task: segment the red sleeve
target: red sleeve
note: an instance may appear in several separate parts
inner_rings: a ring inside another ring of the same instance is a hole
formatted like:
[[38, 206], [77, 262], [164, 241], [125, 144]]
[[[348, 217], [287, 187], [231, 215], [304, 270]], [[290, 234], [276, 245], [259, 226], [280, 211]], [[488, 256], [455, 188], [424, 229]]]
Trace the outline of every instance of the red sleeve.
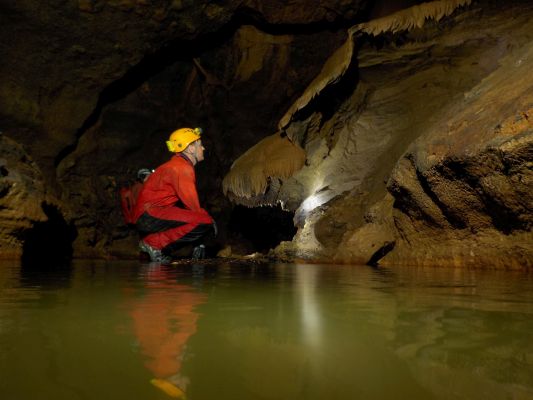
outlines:
[[196, 188], [196, 184], [194, 168], [188, 165], [185, 167], [179, 168], [177, 176], [178, 181], [175, 187], [179, 198], [186, 208], [196, 212], [203, 212], [207, 214], [205, 210], [201, 208]]

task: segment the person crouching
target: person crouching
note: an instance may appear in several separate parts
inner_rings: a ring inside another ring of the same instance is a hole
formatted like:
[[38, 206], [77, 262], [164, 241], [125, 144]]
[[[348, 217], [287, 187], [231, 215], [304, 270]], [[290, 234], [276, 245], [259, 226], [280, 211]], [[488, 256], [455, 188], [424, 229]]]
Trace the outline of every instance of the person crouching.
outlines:
[[[141, 250], [148, 253], [152, 262], [168, 263], [172, 260], [168, 255], [173, 248], [183, 244], [197, 243], [212, 230], [217, 230], [213, 219], [205, 209], [201, 208], [197, 192], [194, 166], [204, 159], [204, 148], [200, 137], [202, 132], [200, 128], [182, 128], [173, 132], [166, 143], [170, 152], [174, 153], [170, 160], [157, 168], [148, 178], [144, 184], [138, 197], [135, 212], [136, 227], [142, 238], [139, 245]], [[203, 245], [198, 245], [194, 250], [194, 258], [203, 258], [204, 253]]]

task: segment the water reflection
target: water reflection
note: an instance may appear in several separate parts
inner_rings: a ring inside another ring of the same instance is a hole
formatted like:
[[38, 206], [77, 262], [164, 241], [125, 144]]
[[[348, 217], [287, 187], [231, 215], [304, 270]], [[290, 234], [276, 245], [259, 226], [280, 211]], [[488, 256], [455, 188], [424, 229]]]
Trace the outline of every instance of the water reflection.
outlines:
[[[126, 291], [126, 297], [127, 309], [133, 321], [133, 331], [145, 360], [144, 364], [154, 377], [150, 382], [171, 396], [184, 398], [190, 379], [182, 373], [182, 363], [186, 356], [187, 342], [192, 335], [196, 333], [199, 315], [196, 308], [207, 301], [207, 295], [194, 286], [177, 282], [175, 268], [154, 264], [146, 264], [140, 272], [144, 283], [143, 287], [134, 291]], [[192, 267], [192, 275], [197, 283], [203, 279], [204, 268], [200, 265]]]
[[[365, 268], [341, 268], [334, 266], [278, 266], [267, 280], [227, 281], [223, 287], [217, 286], [217, 294], [206, 308], [201, 327], [192, 341], [196, 343], [197, 357], [186, 367], [195, 378], [189, 391], [194, 398], [209, 399], [219, 394], [222, 398], [301, 399], [346, 398], [371, 399], [392, 399], [407, 397], [414, 399], [438, 399], [533, 398], [533, 348], [529, 333], [533, 329], [531, 280], [496, 272], [415, 269], [394, 271]], [[225, 360], [231, 360], [233, 368], [225, 369]], [[509, 289], [509, 276], [515, 288]]]
[[40, 288], [50, 290], [65, 288], [69, 287], [71, 283], [73, 272], [73, 268], [70, 262], [48, 262], [44, 261], [40, 262], [30, 262], [26, 261], [21, 264], [20, 271], [20, 283], [21, 287], [34, 288]]
[[296, 280], [297, 290], [300, 300], [301, 316], [302, 330], [305, 342], [311, 347], [319, 347], [322, 343], [322, 337], [321, 333], [322, 329], [321, 313], [315, 292], [317, 287], [318, 268], [309, 265], [307, 268], [300, 268], [296, 270]]
[[533, 275], [525, 273], [420, 268], [374, 269], [365, 267], [310, 265], [233, 265], [164, 267], [127, 262], [118, 263], [76, 263], [59, 284], [54, 283], [54, 273], [38, 275], [10, 266], [0, 270], [0, 398], [113, 399], [161, 400], [181, 396], [193, 400], [234, 399], [266, 400], [371, 399], [533, 399]]
[[360, 280], [362, 271], [352, 271], [354, 280], [340, 269], [314, 265], [282, 265], [268, 271], [268, 280], [254, 279], [253, 276], [264, 276], [262, 268], [243, 276], [238, 280], [224, 280], [217, 285], [216, 294], [210, 296], [210, 302], [202, 307], [204, 314], [197, 333], [190, 341], [194, 344], [196, 357], [184, 366], [192, 379], [189, 394], [194, 399], [229, 398], [264, 399], [322, 399], [326, 398], [385, 399], [398, 399], [398, 393], [416, 399], [429, 399], [433, 397], [408, 372], [402, 360], [389, 350], [380, 330], [369, 329], [366, 321], [355, 303], [360, 295], [364, 300], [368, 296], [357, 291], [368, 283]]

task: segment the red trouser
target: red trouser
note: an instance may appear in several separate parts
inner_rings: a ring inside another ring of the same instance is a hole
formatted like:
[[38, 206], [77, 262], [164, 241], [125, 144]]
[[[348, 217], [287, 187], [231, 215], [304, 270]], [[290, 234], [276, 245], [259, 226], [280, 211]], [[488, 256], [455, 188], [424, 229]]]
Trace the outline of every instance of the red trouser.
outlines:
[[[162, 249], [171, 244], [182, 241], [187, 242], [191, 241], [206, 233], [213, 223], [212, 218], [205, 212], [197, 212], [176, 207], [168, 207], [162, 208], [152, 207], [146, 213], [141, 216], [137, 222], [137, 226], [141, 232], [148, 233], [143, 237], [143, 241], [152, 247], [158, 249]], [[167, 229], [163, 225], [173, 226]], [[192, 236], [193, 231], [198, 231]]]

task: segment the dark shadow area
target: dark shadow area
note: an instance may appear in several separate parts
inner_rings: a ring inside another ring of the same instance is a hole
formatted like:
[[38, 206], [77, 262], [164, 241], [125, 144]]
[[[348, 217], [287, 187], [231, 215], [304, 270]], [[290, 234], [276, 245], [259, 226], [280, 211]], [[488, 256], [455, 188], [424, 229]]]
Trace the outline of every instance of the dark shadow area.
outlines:
[[319, 96], [314, 99], [314, 107], [309, 107], [320, 111], [323, 116], [321, 123], [322, 126], [334, 116], [344, 102], [353, 95], [359, 82], [359, 72], [357, 58], [357, 50], [354, 50], [350, 66], [346, 72], [337, 83], [326, 87]]
[[[357, 58], [357, 49], [354, 49], [350, 65], [342, 77], [338, 81], [327, 86], [321, 91], [320, 95], [316, 96], [303, 108], [295, 113], [291, 119], [304, 121], [317, 111], [322, 114], [320, 125], [322, 126], [333, 117], [339, 108], [355, 91], [359, 82], [359, 74]], [[305, 138], [302, 139], [305, 143]]]
[[20, 283], [21, 287], [33, 288], [38, 287], [42, 289], [47, 289], [51, 290], [71, 287], [70, 286], [73, 273], [73, 269], [70, 263], [53, 263], [42, 260], [31, 263], [22, 263], [20, 271]]
[[170, 256], [174, 259], [188, 259], [194, 256], [194, 250], [196, 246], [203, 245], [205, 253], [203, 258], [214, 258], [221, 249], [221, 245], [218, 242], [213, 230], [210, 226], [206, 233], [193, 240], [186, 242], [182, 242], [172, 243], [163, 249], [163, 253]]
[[290, 212], [282, 210], [281, 206], [273, 207], [260, 207], [250, 208], [238, 205], [233, 208], [229, 222], [229, 234], [237, 239], [241, 238], [245, 241], [249, 242], [253, 247], [253, 251], [265, 252], [272, 248], [276, 247], [281, 241], [288, 241], [292, 240], [297, 231], [293, 221], [294, 214]]
[[228, 23], [216, 31], [210, 32], [191, 40], [180, 39], [169, 42], [156, 51], [143, 57], [140, 62], [127, 71], [120, 79], [112, 82], [102, 90], [94, 110], [87, 118], [77, 131], [75, 142], [62, 149], [55, 158], [54, 165], [58, 166], [60, 162], [75, 150], [82, 135], [97, 122], [105, 106], [113, 103], [125, 97], [137, 89], [145, 82], [176, 62], [183, 61], [190, 61], [211, 49], [218, 48], [231, 39], [240, 27], [246, 25], [252, 25], [264, 32], [274, 35], [293, 34], [311, 34], [327, 30], [336, 31], [350, 27], [355, 21], [341, 18], [337, 18], [330, 22], [325, 21], [303, 24], [271, 24], [266, 21], [257, 13], [247, 7], [237, 10]]
[[43, 202], [41, 207], [49, 220], [42, 222], [38, 222], [30, 229], [24, 232], [22, 236], [23, 243], [23, 252], [21, 260], [23, 268], [37, 268], [41, 269], [50, 268], [61, 268], [69, 265], [73, 254], [73, 249], [72, 244], [77, 235], [76, 229], [73, 224], [68, 224], [65, 220], [59, 209], [54, 205]]
[[393, 241], [391, 242], [385, 242], [381, 248], [372, 255], [370, 259], [367, 263], [367, 265], [375, 267], [379, 266], [379, 260], [381, 259], [391, 251], [393, 250], [395, 246], [395, 242]]

